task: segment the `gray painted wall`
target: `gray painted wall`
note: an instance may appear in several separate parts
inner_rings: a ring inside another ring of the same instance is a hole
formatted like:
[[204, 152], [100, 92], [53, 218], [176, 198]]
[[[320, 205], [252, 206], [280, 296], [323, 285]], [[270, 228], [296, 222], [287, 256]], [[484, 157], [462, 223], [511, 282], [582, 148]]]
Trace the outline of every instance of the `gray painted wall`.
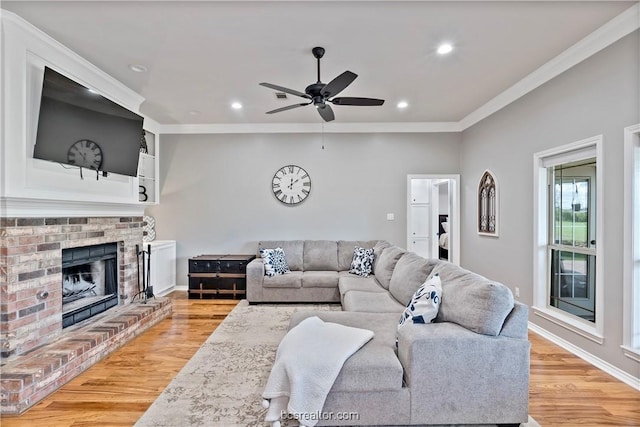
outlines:
[[[534, 315], [530, 316], [531, 321], [596, 356], [633, 375], [640, 377], [640, 365], [625, 357], [619, 347], [622, 343], [623, 249], [623, 128], [640, 122], [639, 97], [639, 54], [640, 50], [639, 35], [637, 31], [571, 69], [485, 120], [463, 132], [461, 155], [462, 263], [465, 267], [501, 281], [513, 288], [520, 287], [521, 301], [532, 305], [533, 293], [533, 246], [533, 153], [602, 134], [604, 138], [603, 170], [604, 174], [604, 242], [599, 242], [604, 248], [605, 281], [597, 291], [600, 298], [604, 298], [604, 345], [599, 345]], [[476, 234], [475, 211], [478, 180], [486, 168], [495, 173], [499, 187], [500, 238], [482, 237]]]
[[[258, 241], [269, 239], [386, 239], [402, 247], [406, 246], [406, 182], [408, 174], [458, 174], [461, 133], [448, 134], [325, 134], [323, 143], [322, 135], [310, 134], [176, 135], [164, 135], [161, 139], [160, 177], [161, 204], [147, 208], [146, 213], [155, 217], [157, 238], [177, 240], [177, 284], [187, 286], [187, 258], [204, 253], [255, 253]], [[287, 164], [296, 164], [306, 169], [312, 180], [312, 193], [301, 205], [293, 207], [281, 204], [271, 192], [271, 180], [276, 170]], [[395, 221], [387, 221], [386, 213], [395, 213]]]

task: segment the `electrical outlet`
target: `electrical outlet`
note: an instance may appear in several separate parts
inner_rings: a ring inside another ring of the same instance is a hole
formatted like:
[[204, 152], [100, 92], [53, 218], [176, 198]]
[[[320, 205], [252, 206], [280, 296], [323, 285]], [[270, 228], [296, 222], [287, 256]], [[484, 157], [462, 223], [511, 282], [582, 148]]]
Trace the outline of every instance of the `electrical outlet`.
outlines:
[[392, 221], [396, 218], [395, 217], [394, 213], [387, 213], [387, 220]]
[[515, 287], [515, 297], [518, 297], [516, 298], [520, 297], [520, 291], [519, 287]]

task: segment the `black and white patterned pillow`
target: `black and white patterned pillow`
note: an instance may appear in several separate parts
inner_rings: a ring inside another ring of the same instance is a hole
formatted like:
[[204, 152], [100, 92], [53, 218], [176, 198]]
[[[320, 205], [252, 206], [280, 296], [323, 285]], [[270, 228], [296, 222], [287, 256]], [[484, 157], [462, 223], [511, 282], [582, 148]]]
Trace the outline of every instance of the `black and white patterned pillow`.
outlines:
[[374, 256], [374, 249], [367, 249], [360, 247], [355, 247], [352, 261], [349, 272], [363, 277], [367, 277], [371, 274], [373, 266]]
[[274, 276], [282, 274], [290, 273], [289, 267], [286, 261], [284, 250], [279, 247], [274, 249], [261, 249], [260, 252], [263, 262], [265, 269], [265, 276]]
[[416, 291], [411, 299], [408, 303], [399, 321], [398, 329], [407, 324], [410, 320], [414, 323], [424, 324], [433, 322], [438, 313], [442, 294], [442, 289], [441, 280], [438, 274], [435, 275], [423, 283]]

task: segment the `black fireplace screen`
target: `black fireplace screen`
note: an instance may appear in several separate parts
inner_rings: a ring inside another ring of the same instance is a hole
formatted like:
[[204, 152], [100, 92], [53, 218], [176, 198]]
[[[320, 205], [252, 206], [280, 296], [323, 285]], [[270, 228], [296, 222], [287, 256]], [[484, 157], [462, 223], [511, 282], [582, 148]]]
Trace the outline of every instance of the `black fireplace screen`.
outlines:
[[106, 244], [65, 249], [62, 254], [63, 261], [62, 265], [63, 323], [63, 328], [67, 327], [105, 311], [110, 308], [117, 305], [118, 273], [117, 242]]

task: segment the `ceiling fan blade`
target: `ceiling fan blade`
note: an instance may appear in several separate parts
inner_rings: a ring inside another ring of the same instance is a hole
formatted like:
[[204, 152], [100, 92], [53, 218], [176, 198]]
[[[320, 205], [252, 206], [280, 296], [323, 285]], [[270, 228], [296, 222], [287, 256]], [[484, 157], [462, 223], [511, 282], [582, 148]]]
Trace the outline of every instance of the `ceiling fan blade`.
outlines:
[[320, 93], [326, 98], [336, 95], [343, 90], [349, 85], [357, 78], [357, 74], [353, 73], [349, 71], [345, 71], [345, 72], [335, 78], [331, 81], [322, 89]]
[[339, 97], [328, 100], [335, 105], [340, 105], [363, 106], [379, 106], [384, 104], [384, 100], [380, 99], [367, 98], [355, 97]]
[[263, 82], [259, 84], [259, 85], [278, 91], [284, 92], [293, 95], [309, 99], [311, 98], [310, 96], [304, 93], [295, 90], [280, 86], [264, 82]]
[[322, 105], [317, 105], [317, 110], [324, 121], [328, 122], [334, 120], [335, 118], [334, 112], [330, 106], [326, 104], [320, 104]]
[[265, 114], [271, 114], [280, 112], [296, 108], [303, 106], [309, 105], [311, 102], [310, 103], [306, 103], [296, 104], [291, 105], [266, 112]]

